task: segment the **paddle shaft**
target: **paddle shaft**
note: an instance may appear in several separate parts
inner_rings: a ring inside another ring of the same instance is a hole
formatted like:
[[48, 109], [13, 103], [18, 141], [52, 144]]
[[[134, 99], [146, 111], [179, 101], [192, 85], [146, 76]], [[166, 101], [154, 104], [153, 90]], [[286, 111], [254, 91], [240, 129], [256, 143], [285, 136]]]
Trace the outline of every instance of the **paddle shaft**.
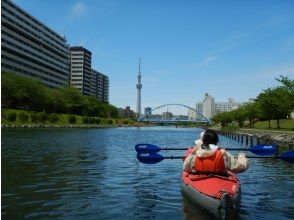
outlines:
[[[280, 157], [275, 157], [261, 156], [246, 156], [246, 158], [269, 158], [280, 159]], [[179, 156], [169, 156], [165, 157], [162, 158], [166, 159], [184, 159], [187, 157]]]
[[[251, 149], [249, 148], [220, 148], [226, 150], [230, 150], [234, 151], [241, 150], [246, 151]], [[167, 150], [165, 151], [170, 150], [187, 150], [187, 148], [159, 148], [162, 150]]]

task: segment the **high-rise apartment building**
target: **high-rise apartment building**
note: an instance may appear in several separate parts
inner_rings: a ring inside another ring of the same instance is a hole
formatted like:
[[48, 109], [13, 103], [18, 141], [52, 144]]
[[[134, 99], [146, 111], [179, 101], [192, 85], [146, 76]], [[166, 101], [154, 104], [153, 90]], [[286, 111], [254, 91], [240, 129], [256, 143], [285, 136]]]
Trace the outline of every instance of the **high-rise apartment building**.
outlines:
[[109, 80], [107, 76], [97, 71], [92, 69], [91, 71], [92, 77], [92, 81], [91, 85], [92, 87], [93, 95], [96, 96], [99, 101], [104, 102], [109, 102]]
[[204, 99], [202, 103], [203, 107], [202, 105], [202, 112], [203, 116], [204, 116], [209, 119], [213, 116], [215, 112], [215, 108], [214, 97], [210, 96], [207, 92], [204, 97]]
[[69, 83], [69, 46], [66, 42], [65, 38], [54, 31], [26, 12], [10, 0], [1, 0], [1, 11], [1, 62], [2, 72], [14, 72], [20, 75], [34, 78], [50, 88], [56, 88], [68, 85]]
[[91, 57], [92, 53], [88, 50], [83, 47], [79, 46], [73, 46], [75, 47], [70, 47], [70, 73], [71, 71], [70, 78], [70, 84], [81, 92], [82, 95], [93, 95], [91, 87], [92, 76], [91, 67]]

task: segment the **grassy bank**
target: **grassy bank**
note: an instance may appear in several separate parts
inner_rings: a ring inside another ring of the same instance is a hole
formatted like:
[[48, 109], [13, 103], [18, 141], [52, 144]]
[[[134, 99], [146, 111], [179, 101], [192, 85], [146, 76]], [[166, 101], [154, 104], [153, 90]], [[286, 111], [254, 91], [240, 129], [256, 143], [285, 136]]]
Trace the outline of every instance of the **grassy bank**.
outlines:
[[222, 127], [218, 124], [214, 124], [214, 125], [210, 127], [214, 129], [219, 129], [225, 131], [232, 131], [230, 132], [237, 131], [247, 130], [258, 131], [269, 131], [285, 133], [293, 133], [294, 135], [294, 120], [292, 119], [284, 119], [280, 120], [280, 128], [278, 128], [276, 120], [271, 120], [271, 126], [269, 129], [268, 122], [269, 121], [259, 121], [254, 124], [254, 127], [245, 126], [242, 128], [241, 128], [236, 124], [231, 123], [230, 125], [226, 127]]
[[129, 119], [120, 119], [106, 118], [90, 117], [71, 114], [72, 115], [66, 114], [57, 114], [38, 112], [24, 110], [14, 109], [1, 109], [1, 124], [7, 126], [38, 125], [43, 125], [62, 126], [67, 125], [71, 126], [78, 125], [87, 125], [92, 126], [92, 125], [105, 127], [106, 126], [144, 126], [144, 123], [139, 123], [133, 120]]
[[268, 121], [259, 121], [256, 123], [255, 124], [253, 129], [273, 130], [290, 130], [294, 131], [294, 120], [292, 119], [284, 119], [280, 120], [280, 128], [278, 128], [277, 121], [275, 120], [270, 120], [271, 128], [269, 128], [268, 123]]

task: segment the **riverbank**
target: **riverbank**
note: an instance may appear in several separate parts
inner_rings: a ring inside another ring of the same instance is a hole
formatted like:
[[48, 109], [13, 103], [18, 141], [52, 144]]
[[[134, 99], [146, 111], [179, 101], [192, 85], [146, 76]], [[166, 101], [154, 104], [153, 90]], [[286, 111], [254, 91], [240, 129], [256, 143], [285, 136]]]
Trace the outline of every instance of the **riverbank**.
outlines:
[[100, 128], [123, 127], [136, 127], [143, 126], [141, 127], [149, 126], [149, 124], [143, 122], [139, 122], [133, 119], [127, 118], [104, 118], [84, 116], [79, 115], [65, 114], [46, 113], [42, 112], [36, 112], [24, 110], [14, 109], [2, 109], [1, 114], [1, 128], [31, 128], [35, 127], [56, 128], [93, 128]]
[[125, 127], [146, 127], [150, 125], [134, 124], [121, 124], [107, 125], [89, 124], [48, 124], [7, 124], [2, 124], [1, 127], [4, 128], [106, 128]]
[[292, 131], [284, 131], [266, 130], [246, 129], [241, 129], [237, 132], [239, 133], [243, 133], [252, 135], [252, 136], [257, 138], [263, 142], [268, 143], [275, 144], [280, 147], [286, 147], [294, 150], [294, 132]]
[[[285, 147], [289, 149], [293, 149], [294, 151], [294, 132], [292, 131], [271, 130], [253, 129], [246, 129], [242, 128], [242, 129], [227, 131], [226, 132], [233, 134], [239, 135], [243, 135], [255, 138], [256, 139], [261, 143], [275, 144], [276, 145], [283, 148]], [[220, 133], [224, 132], [224, 130], [220, 128], [212, 128]]]

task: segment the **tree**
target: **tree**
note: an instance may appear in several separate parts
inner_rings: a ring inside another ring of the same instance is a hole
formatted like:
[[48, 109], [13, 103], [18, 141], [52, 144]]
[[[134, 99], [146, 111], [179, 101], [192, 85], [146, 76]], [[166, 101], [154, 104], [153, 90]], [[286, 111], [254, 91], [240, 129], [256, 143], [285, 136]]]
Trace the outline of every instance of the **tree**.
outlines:
[[45, 87], [41, 83], [37, 81], [27, 77], [23, 77], [18, 75], [14, 73], [3, 73], [1, 79], [2, 77], [2, 93], [2, 97], [3, 107], [19, 108], [24, 109], [29, 109], [38, 111], [42, 111], [44, 108], [45, 92], [46, 94]]
[[231, 112], [233, 119], [234, 120], [238, 123], [239, 127], [243, 127], [244, 126], [244, 122], [246, 118], [246, 112], [244, 108], [245, 107], [239, 107], [238, 109], [231, 111]]
[[256, 102], [252, 101], [244, 104], [242, 108], [244, 109], [245, 118], [248, 119], [250, 128], [251, 127], [254, 127], [254, 125], [256, 121], [260, 116], [261, 115], [260, 110], [259, 104]]
[[269, 124], [269, 128], [271, 127], [270, 122], [271, 119], [275, 119], [277, 120], [278, 128], [280, 128], [279, 121], [280, 119], [285, 118], [291, 113], [292, 109], [292, 104], [290, 100], [289, 101], [290, 96], [288, 90], [284, 87], [278, 87], [272, 89], [270, 88], [263, 91], [257, 98], [257, 102], [260, 103], [261, 110], [264, 117], [268, 120]]
[[283, 94], [287, 96], [288, 101], [287, 101], [289, 105], [287, 107], [291, 108], [290, 109], [290, 114], [294, 109], [294, 80], [289, 79], [288, 77], [283, 77], [285, 76], [280, 75], [280, 79], [276, 78], [276, 80], [282, 83], [283, 85], [282, 87], [286, 89], [288, 94]]
[[63, 96], [64, 100], [66, 104], [67, 113], [82, 115], [84, 109], [84, 105], [83, 98], [79, 90], [71, 86], [69, 86], [67, 87], [61, 88], [60, 90]]
[[223, 127], [226, 126], [233, 121], [232, 114], [229, 112], [224, 112], [220, 113], [212, 117], [212, 121], [219, 123], [221, 123], [222, 128]]

